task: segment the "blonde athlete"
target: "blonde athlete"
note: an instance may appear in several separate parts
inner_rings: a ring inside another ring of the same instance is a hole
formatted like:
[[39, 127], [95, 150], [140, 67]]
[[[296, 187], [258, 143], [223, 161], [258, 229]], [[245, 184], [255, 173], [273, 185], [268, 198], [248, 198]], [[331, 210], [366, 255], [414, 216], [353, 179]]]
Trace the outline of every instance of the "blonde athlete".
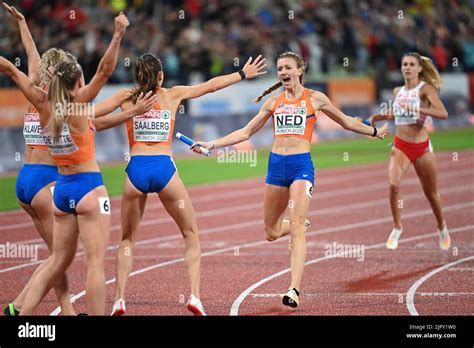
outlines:
[[[51, 190], [58, 176], [58, 171], [56, 163], [50, 153], [42, 135], [39, 114], [37, 109], [34, 105], [24, 117], [23, 133], [25, 142], [24, 164], [19, 172], [16, 184], [16, 193], [19, 204], [31, 217], [38, 232], [45, 242], [51, 255], [53, 240], [53, 222], [52, 195]], [[52, 48], [48, 50], [40, 57], [33, 39], [26, 23], [25, 17], [14, 7], [3, 3], [3, 8], [17, 21], [20, 31], [22, 42], [28, 56], [28, 78], [46, 92], [50, 83], [52, 70], [62, 61], [71, 60], [75, 61], [75, 57], [62, 49]], [[118, 48], [117, 42], [112, 42], [99, 65], [96, 76], [91, 83], [101, 83], [100, 80], [107, 79], [112, 72], [117, 60]], [[67, 277], [65, 273], [60, 278], [54, 288], [64, 315], [75, 315], [75, 310], [70, 302]], [[4, 309], [4, 315], [18, 315], [22, 307], [23, 302], [31, 284], [32, 280], [45, 264], [43, 263], [35, 271], [27, 284], [15, 300]], [[117, 123], [118, 119], [109, 116], [93, 119], [97, 130], [113, 127]], [[107, 103], [97, 104], [95, 117], [98, 117], [110, 112], [104, 109]], [[87, 90], [89, 86], [83, 86], [82, 90]], [[130, 97], [122, 94], [121, 99]]]
[[[79, 234], [84, 246], [87, 265], [86, 295], [91, 314], [105, 314], [105, 260], [110, 228], [110, 204], [106, 188], [103, 184], [100, 170], [94, 158], [94, 125], [88, 114], [79, 114], [76, 107], [89, 102], [96, 96], [110, 75], [102, 74], [96, 75], [89, 85], [84, 87], [82, 70], [78, 63], [70, 60], [61, 62], [56, 68], [47, 94], [9, 62], [0, 56], [0, 70], [13, 80], [29, 100], [38, 110], [44, 140], [59, 169], [59, 175], [55, 186], [53, 198], [54, 204], [53, 251], [44, 266], [33, 279], [23, 304], [21, 315], [30, 315], [50, 289], [64, 273], [74, 258]], [[115, 62], [117, 61], [118, 47], [128, 24], [127, 18], [121, 13], [116, 19], [116, 31], [111, 46], [115, 53]], [[129, 117], [142, 113], [149, 109], [155, 102], [150, 93], [145, 99], [141, 93], [135, 107], [122, 113]], [[120, 118], [124, 115], [116, 115]]]
[[426, 126], [432, 124], [432, 118], [447, 119], [448, 114], [446, 109], [439, 97], [439, 93], [442, 81], [436, 68], [430, 59], [414, 52], [403, 55], [401, 70], [404, 80], [404, 86], [395, 88], [393, 94], [395, 98], [392, 109], [388, 113], [373, 115], [370, 119], [373, 125], [382, 120], [395, 120], [396, 130], [388, 168], [390, 191], [390, 204], [394, 222], [394, 227], [386, 243], [388, 249], [395, 250], [398, 246], [398, 240], [403, 230], [401, 222], [401, 214], [399, 206], [400, 196], [399, 190], [403, 176], [411, 164], [413, 164], [422, 186], [424, 193], [430, 204], [436, 219], [439, 237], [439, 245], [442, 250], [446, 250], [450, 248], [451, 241], [447, 226], [443, 216], [441, 200], [437, 188], [437, 164]]

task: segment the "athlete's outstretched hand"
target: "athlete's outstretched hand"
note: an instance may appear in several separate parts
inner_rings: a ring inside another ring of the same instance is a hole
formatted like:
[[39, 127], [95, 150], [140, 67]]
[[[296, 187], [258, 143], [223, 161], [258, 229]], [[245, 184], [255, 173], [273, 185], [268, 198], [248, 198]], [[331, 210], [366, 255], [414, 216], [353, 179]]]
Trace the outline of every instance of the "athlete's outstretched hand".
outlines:
[[153, 108], [157, 101], [157, 97], [156, 95], [152, 95], [153, 91], [149, 91], [145, 96], [143, 93], [140, 93], [132, 112], [134, 116], [138, 115], [142, 115], [149, 111], [149, 110]]
[[192, 150], [196, 153], [200, 154], [202, 153], [199, 148], [199, 147], [203, 147], [207, 149], [207, 150], [211, 150], [215, 147], [214, 142], [207, 142], [197, 141], [191, 145], [191, 150]]
[[257, 76], [268, 73], [266, 72], [268, 71], [262, 71], [266, 66], [265, 62], [265, 58], [262, 59], [262, 55], [259, 55], [252, 63], [252, 57], [250, 57], [242, 69], [243, 72], [245, 73], [246, 79], [251, 79]]
[[10, 7], [6, 2], [2, 3], [2, 7], [15, 19], [19, 22], [25, 20], [25, 18], [22, 13], [19, 12], [15, 7], [11, 6]]
[[126, 29], [129, 25], [129, 21], [128, 19], [122, 11], [121, 11], [117, 17], [115, 19], [115, 31], [118, 35], [123, 36], [125, 33]]
[[385, 123], [381, 128], [377, 128], [377, 133], [376, 137], [380, 139], [384, 139], [386, 136], [390, 134], [390, 132], [388, 128], [388, 123]]

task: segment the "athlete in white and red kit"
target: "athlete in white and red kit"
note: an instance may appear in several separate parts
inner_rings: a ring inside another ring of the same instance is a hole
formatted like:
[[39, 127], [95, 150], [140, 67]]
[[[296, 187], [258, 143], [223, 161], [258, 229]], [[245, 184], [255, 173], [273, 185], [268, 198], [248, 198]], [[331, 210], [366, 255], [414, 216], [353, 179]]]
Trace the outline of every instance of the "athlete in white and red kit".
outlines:
[[374, 126], [377, 121], [395, 119], [396, 133], [389, 163], [390, 204], [394, 222], [394, 227], [387, 241], [386, 247], [393, 250], [398, 247], [398, 240], [403, 230], [401, 222], [399, 185], [411, 162], [412, 163], [421, 182], [423, 190], [430, 204], [437, 221], [437, 225], [439, 236], [439, 245], [442, 250], [449, 250], [451, 242], [447, 226], [444, 220], [441, 201], [437, 188], [437, 165], [428, 133], [427, 126], [433, 123], [432, 118], [447, 119], [448, 114], [446, 109], [439, 97], [439, 93], [442, 81], [436, 68], [430, 59], [414, 52], [403, 55], [401, 70], [404, 80], [404, 86], [395, 88], [393, 94], [395, 98], [392, 108], [386, 112], [374, 115], [369, 119]]

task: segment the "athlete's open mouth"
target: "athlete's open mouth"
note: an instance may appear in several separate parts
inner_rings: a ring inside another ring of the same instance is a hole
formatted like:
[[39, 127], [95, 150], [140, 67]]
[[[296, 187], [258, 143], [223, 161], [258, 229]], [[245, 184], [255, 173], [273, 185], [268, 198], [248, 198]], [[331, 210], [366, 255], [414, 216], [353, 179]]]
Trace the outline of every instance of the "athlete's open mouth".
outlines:
[[285, 83], [286, 83], [290, 81], [291, 80], [290, 77], [286, 77], [281, 80]]

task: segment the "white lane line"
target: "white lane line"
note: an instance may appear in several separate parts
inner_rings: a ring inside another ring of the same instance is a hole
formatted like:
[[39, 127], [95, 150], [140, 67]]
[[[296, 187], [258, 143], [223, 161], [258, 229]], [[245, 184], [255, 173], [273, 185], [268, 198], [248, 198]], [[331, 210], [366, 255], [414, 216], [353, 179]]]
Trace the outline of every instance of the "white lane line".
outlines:
[[[306, 237], [348, 230], [352, 229], [356, 227], [374, 225], [393, 220], [391, 216], [383, 219], [373, 220], [373, 219], [357, 223], [353, 223], [335, 227], [327, 228], [320, 231], [314, 231], [306, 234]], [[204, 257], [230, 251], [233, 252], [238, 248], [238, 249], [258, 246], [270, 243], [265, 240], [264, 241], [260, 241], [237, 245], [230, 247], [202, 253], [201, 257]], [[130, 274], [130, 277], [155, 269], [179, 263], [184, 261], [184, 258], [180, 258], [152, 265], [135, 271]], [[405, 216], [405, 219], [431, 214], [432, 214], [431, 209], [422, 211], [414, 212]], [[444, 212], [464, 208], [467, 206], [474, 206], [474, 202], [467, 204], [461, 204], [445, 207]], [[85, 290], [73, 296], [71, 301], [75, 301], [85, 295]], [[421, 239], [437, 234], [429, 234], [422, 237], [423, 238], [416, 237], [408, 238], [407, 241]], [[50, 315], [58, 315], [61, 310], [59, 306]], [[115, 277], [106, 282], [107, 285], [116, 282]], [[278, 243], [284, 241], [286, 242], [286, 239], [280, 239], [271, 243]], [[457, 229], [453, 229], [449, 233], [455, 233]], [[378, 245], [385, 246], [385, 242]], [[474, 225], [468, 226], [473, 227]]]
[[[193, 195], [201, 195], [200, 190], [204, 189], [208, 189], [226, 187], [232, 188], [236, 186], [249, 185], [253, 185], [257, 183], [264, 183], [264, 179], [261, 176], [253, 178], [230, 180], [225, 182], [201, 184], [189, 186], [188, 190], [193, 202], [203, 202], [214, 199], [222, 199], [238, 197], [244, 195], [254, 192], [253, 188], [234, 192], [228, 192], [221, 194], [208, 194], [193, 198]], [[318, 182], [319, 185], [325, 185], [340, 182], [344, 182], [348, 180], [347, 174], [344, 167], [338, 167], [319, 170], [317, 168]], [[371, 163], [359, 165], [366, 168], [361, 169], [357, 166], [350, 167], [356, 170], [356, 173], [350, 176], [351, 180], [365, 179], [380, 176], [386, 179], [386, 172], [381, 173], [378, 167], [382, 166], [385, 167], [385, 163]], [[437, 153], [438, 166], [438, 170], [442, 170], [446, 168], [452, 168], [453, 164], [451, 155], [444, 157]], [[25, 214], [24, 210], [18, 209], [17, 210], [0, 212], [0, 218], [7, 215]], [[123, 196], [111, 197], [112, 202], [119, 201]], [[463, 159], [463, 164], [474, 162], [469, 159]], [[150, 206], [161, 206], [157, 203], [151, 203]], [[336, 174], [332, 173], [335, 171], [339, 172]], [[338, 175], [341, 170], [342, 174]]]
[[[255, 283], [242, 292], [236, 299], [233, 303], [231, 307], [230, 315], [233, 316], [239, 315], [238, 314], [240, 306], [247, 296], [254, 290], [264, 284], [280, 276], [290, 272], [292, 268], [287, 268], [283, 270], [266, 277]], [[413, 241], [427, 238], [437, 236], [437, 233], [429, 233], [424, 235], [416, 236], [399, 240], [399, 243], [405, 243]], [[336, 258], [340, 255], [329, 255], [315, 259], [305, 262], [305, 266], [306, 266], [330, 259]], [[450, 234], [462, 232], [474, 228], [474, 225], [468, 225], [450, 230]], [[386, 246], [386, 242], [382, 242], [384, 243], [373, 244], [365, 247], [364, 249], [367, 250], [379, 248]], [[344, 255], [345, 255], [349, 252], [345, 252]]]
[[[344, 196], [387, 188], [388, 183], [384, 180], [383, 182], [369, 185], [354, 187], [350, 189], [345, 189], [325, 191], [316, 193], [316, 197], [321, 198]], [[232, 211], [242, 211], [254, 209], [256, 206], [250, 207], [250, 204], [243, 204], [230, 208], [214, 209], [195, 213], [199, 217], [204, 217], [211, 216]], [[453, 179], [465, 176], [472, 176], [472, 169], [467, 169], [469, 170], [456, 171], [440, 176], [440, 179]], [[0, 226], [0, 231], [12, 230], [17, 228], [30, 227], [34, 226], [32, 222], [24, 222], [22, 223], [18, 223]], [[156, 219], [143, 220], [140, 226], [145, 226], [151, 224], [169, 222], [173, 222], [172, 218], [168, 216]], [[403, 183], [404, 187], [411, 185], [419, 185], [419, 179], [415, 177], [410, 179], [406, 179]], [[150, 212], [163, 205], [160, 203], [153, 203], [147, 206], [146, 212]], [[257, 192], [263, 192], [263, 187], [249, 190], [254, 194]], [[120, 224], [116, 224], [111, 227], [111, 231], [120, 230]], [[249, 194], [247, 192], [244, 196]]]
[[474, 272], [474, 267], [464, 267], [458, 268], [454, 267], [447, 270], [450, 272]]
[[[348, 293], [340, 292], [324, 292], [320, 293], [304, 293], [299, 297], [317, 297], [332, 296], [330, 297], [339, 296], [349, 296], [374, 297], [378, 296], [383, 297], [395, 297], [404, 296], [405, 298], [406, 292], [400, 293], [389, 292], [385, 293], [371, 292], [366, 293], [346, 292]], [[416, 295], [424, 296], [428, 297], [430, 296], [437, 297], [437, 296], [441, 297], [445, 296], [449, 297], [462, 296], [473, 296], [474, 292], [416, 292]], [[253, 298], [269, 298], [282, 297], [284, 294], [268, 293], [258, 293], [249, 295]]]
[[[387, 199], [382, 199], [346, 205], [342, 205], [311, 211], [306, 216], [311, 217], [325, 214], [338, 213], [342, 211], [347, 211], [354, 210], [387, 204]], [[230, 230], [251, 227], [262, 224], [263, 220], [260, 219], [237, 224], [231, 224], [224, 226], [219, 226], [200, 230], [200, 235], [204, 235], [223, 232]], [[181, 235], [177, 234], [172, 234], [172, 235], [142, 240], [135, 243], [138, 246], [145, 245], [168, 240], [182, 239]], [[0, 274], [40, 264], [45, 259], [6, 268], [0, 269]], [[468, 187], [472, 189], [472, 186], [461, 185], [445, 189], [446, 191], [443, 195], [447, 195], [461, 191], [465, 191]], [[424, 197], [422, 193], [415, 193], [404, 196], [404, 201]], [[119, 244], [108, 246], [108, 251], [118, 249]], [[75, 257], [83, 255], [85, 251], [80, 251], [76, 253]], [[391, 221], [391, 218], [384, 218], [382, 222], [387, 222]], [[410, 214], [408, 214], [403, 217], [412, 217]], [[375, 220], [376, 224], [380, 222], [379, 220]], [[458, 205], [453, 208], [457, 209]], [[418, 215], [414, 215], [413, 217], [419, 216]], [[356, 226], [361, 228], [361, 225]], [[258, 203], [261, 205], [264, 203]], [[158, 224], [159, 222], [154, 223]]]
[[407, 308], [411, 316], [418, 316], [419, 314], [415, 307], [414, 300], [414, 296], [417, 289], [427, 280], [433, 276], [451, 267], [467, 261], [474, 260], [474, 255], [449, 263], [430, 272], [418, 279], [409, 289], [407, 293], [406, 302]]
[[[326, 214], [339, 213], [343, 210], [347, 211], [373, 207], [379, 207], [385, 204], [388, 208], [388, 200], [384, 197], [383, 199], [373, 200], [346, 205], [342, 205], [320, 209], [308, 212], [308, 216], [312, 216]], [[261, 220], [255, 220], [249, 222], [216, 227], [200, 230], [200, 236], [217, 232], [222, 229], [225, 230], [231, 230], [235, 228], [249, 227], [262, 222]], [[446, 187], [438, 191], [444, 196], [447, 196], [454, 193], [463, 192], [467, 190], [474, 190], [474, 185], [457, 185], [459, 186]], [[135, 243], [135, 245], [139, 245], [162, 241], [178, 239], [181, 240], [182, 236], [175, 233], [174, 234], [155, 238], [142, 240]], [[404, 195], [403, 198], [405, 202], [413, 199], [424, 198], [424, 194], [418, 192]], [[109, 251], [118, 248], [118, 245], [109, 246]], [[155, 219], [155, 223], [149, 223], [148, 225], [160, 224], [159, 219]], [[38, 243], [45, 246], [45, 244], [42, 239], [37, 239]], [[17, 242], [20, 243], [32, 242], [36, 240], [29, 240], [31, 241]], [[263, 203], [257, 203], [259, 204], [263, 206]]]

